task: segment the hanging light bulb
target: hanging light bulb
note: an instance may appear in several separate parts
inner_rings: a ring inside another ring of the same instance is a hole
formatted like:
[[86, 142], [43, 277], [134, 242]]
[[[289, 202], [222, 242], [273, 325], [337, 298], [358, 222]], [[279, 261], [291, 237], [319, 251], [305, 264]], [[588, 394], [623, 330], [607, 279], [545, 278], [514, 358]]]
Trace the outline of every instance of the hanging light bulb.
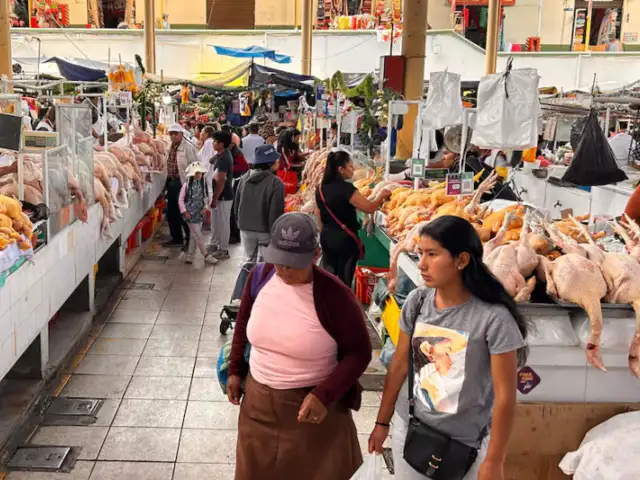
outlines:
[[161, 97], [163, 105], [170, 105], [172, 102], [172, 98], [168, 91], [165, 90], [162, 94], [162, 97]]

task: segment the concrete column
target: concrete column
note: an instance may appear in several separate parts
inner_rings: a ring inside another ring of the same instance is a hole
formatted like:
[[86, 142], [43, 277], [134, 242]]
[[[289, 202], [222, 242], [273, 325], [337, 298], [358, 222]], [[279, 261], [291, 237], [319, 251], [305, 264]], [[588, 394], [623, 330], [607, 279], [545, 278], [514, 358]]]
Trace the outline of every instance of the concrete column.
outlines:
[[[402, 35], [402, 54], [406, 60], [404, 87], [404, 96], [406, 100], [418, 100], [422, 98], [424, 87], [424, 70], [426, 47], [427, 17], [428, 0], [404, 0], [404, 21]], [[399, 132], [395, 158], [402, 160], [412, 157], [414, 126], [418, 110], [418, 105], [410, 105], [408, 114], [404, 116], [403, 128]]]
[[488, 5], [488, 20], [486, 46], [485, 67], [485, 75], [496, 73], [497, 60], [497, 56], [499, 37], [500, 11], [501, 11], [500, 0], [489, 0]]
[[313, 0], [302, 0], [303, 4], [302, 17], [302, 31], [301, 35], [302, 41], [302, 61], [301, 70], [303, 75], [311, 75], [312, 66], [312, 51], [313, 11]]
[[145, 68], [148, 73], [156, 73], [155, 35], [155, 4], [154, 0], [145, 0], [144, 23], [145, 56]]
[[11, 8], [9, 4], [9, 0], [0, 0], [0, 75], [6, 75], [10, 81], [12, 78], [12, 59], [11, 48], [10, 25], [9, 17], [10, 19]]

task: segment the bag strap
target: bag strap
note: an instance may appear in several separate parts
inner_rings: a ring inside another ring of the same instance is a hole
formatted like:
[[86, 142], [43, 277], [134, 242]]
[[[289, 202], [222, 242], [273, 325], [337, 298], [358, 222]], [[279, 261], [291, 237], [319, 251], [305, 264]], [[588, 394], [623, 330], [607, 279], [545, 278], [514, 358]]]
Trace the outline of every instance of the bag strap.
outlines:
[[414, 319], [410, 337], [409, 338], [409, 359], [408, 382], [409, 415], [411, 420], [415, 417], [414, 412], [414, 406], [415, 402], [414, 397], [414, 374], [413, 341], [414, 334], [417, 322], [425, 300], [426, 294], [422, 292], [418, 305], [417, 311]]
[[338, 218], [332, 211], [329, 207], [325, 199], [322, 189], [322, 184], [318, 188], [319, 194], [325, 208], [334, 221], [340, 226], [342, 230], [346, 233], [355, 241], [359, 248], [362, 248], [362, 243], [358, 236], [342, 222]]
[[[415, 316], [409, 340], [410, 344], [409, 349], [408, 391], [409, 409], [409, 414], [410, 420], [415, 418], [414, 380], [414, 376], [415, 374], [414, 369], [413, 346], [413, 338], [416, 326], [420, 313], [422, 310], [426, 297], [426, 293], [423, 293], [419, 301], [417, 312]], [[483, 439], [488, 433], [489, 429], [489, 425], [486, 425], [481, 431], [478, 442], [478, 450], [480, 447]]]
[[275, 272], [273, 265], [263, 263], [259, 263], [255, 266], [251, 281], [250, 292], [253, 300], [255, 301], [259, 293], [264, 286], [272, 277]]

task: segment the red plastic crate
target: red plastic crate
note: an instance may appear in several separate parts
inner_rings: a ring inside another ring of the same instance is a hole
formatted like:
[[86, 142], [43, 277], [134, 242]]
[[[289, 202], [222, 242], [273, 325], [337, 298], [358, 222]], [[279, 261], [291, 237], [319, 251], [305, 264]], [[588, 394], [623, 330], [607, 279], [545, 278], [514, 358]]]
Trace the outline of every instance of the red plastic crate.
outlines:
[[380, 275], [384, 274], [388, 274], [389, 270], [388, 268], [369, 267], [363, 266], [358, 266], [355, 271], [356, 285], [355, 294], [361, 303], [369, 305], [371, 302], [371, 297], [376, 284]]

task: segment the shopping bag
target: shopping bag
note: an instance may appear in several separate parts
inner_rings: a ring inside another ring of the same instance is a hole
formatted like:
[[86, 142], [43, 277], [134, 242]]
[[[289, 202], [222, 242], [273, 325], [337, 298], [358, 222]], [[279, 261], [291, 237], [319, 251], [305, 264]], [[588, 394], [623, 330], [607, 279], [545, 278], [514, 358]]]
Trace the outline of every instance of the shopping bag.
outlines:
[[368, 456], [360, 467], [351, 478], [351, 480], [382, 480], [384, 471], [383, 466], [383, 460], [381, 455], [373, 453]]
[[285, 170], [278, 170], [277, 175], [283, 182], [285, 186], [285, 195], [296, 194], [298, 187], [298, 178], [296, 172], [284, 169]]
[[599, 124], [596, 112], [591, 110], [585, 125], [571, 164], [561, 180], [581, 186], [600, 186], [624, 181], [628, 178], [624, 171], [619, 168], [616, 158], [602, 129]]
[[461, 124], [463, 109], [461, 94], [461, 79], [460, 75], [445, 71], [443, 72], [432, 72], [430, 76], [427, 99], [424, 107], [422, 111], [422, 120], [423, 128], [435, 130], [443, 128], [447, 126]]
[[537, 146], [538, 142], [538, 118], [541, 114], [538, 93], [539, 77], [536, 69], [512, 69], [511, 59], [505, 72], [486, 76], [481, 79], [478, 88], [476, 125], [473, 131], [471, 143], [481, 148], [524, 150]]

